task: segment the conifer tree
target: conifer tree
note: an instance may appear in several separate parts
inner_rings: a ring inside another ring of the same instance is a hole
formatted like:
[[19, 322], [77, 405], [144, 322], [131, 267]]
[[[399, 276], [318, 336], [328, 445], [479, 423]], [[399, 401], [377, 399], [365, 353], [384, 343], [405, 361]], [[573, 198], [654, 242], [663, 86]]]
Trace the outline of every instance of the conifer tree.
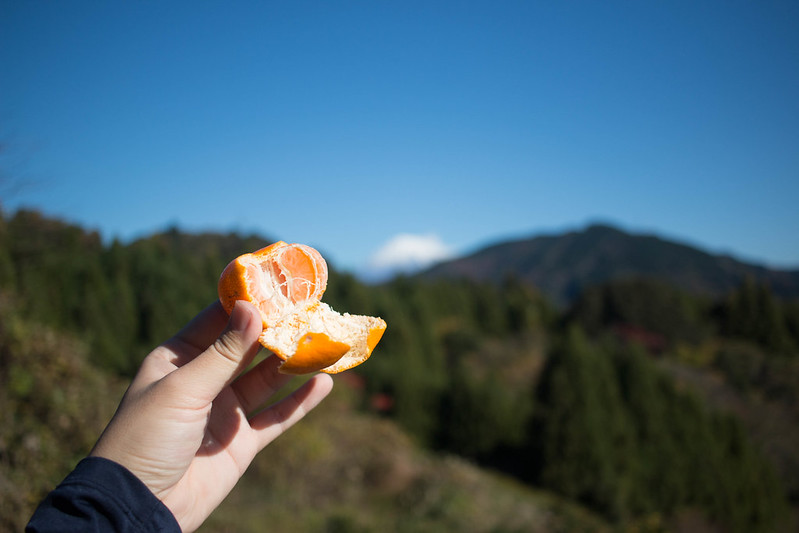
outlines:
[[766, 285], [757, 283], [752, 278], [747, 278], [738, 290], [732, 293], [722, 305], [720, 310], [722, 331], [725, 335], [749, 340], [757, 343], [764, 347], [780, 352], [790, 350], [792, 345], [786, 320], [781, 304]]
[[532, 438], [537, 440], [534, 450], [538, 452], [537, 462], [540, 466], [537, 476], [540, 483], [568, 497], [582, 502], [616, 519], [622, 518], [628, 513], [633, 455], [630, 450], [632, 440], [613, 371], [608, 358], [595, 352], [579, 329], [571, 327], [564, 342], [551, 353], [549, 365], [539, 389], [540, 393], [536, 405], [537, 414], [534, 421]]
[[682, 480], [686, 472], [682, 468], [681, 450], [675, 441], [671, 428], [674, 422], [669, 417], [668, 404], [670, 394], [667, 383], [640, 348], [635, 345], [617, 349], [614, 361], [618, 373], [621, 392], [634, 430], [636, 460], [634, 464], [634, 489], [631, 495], [631, 508], [636, 515], [656, 511], [669, 513], [683, 503], [686, 497]]

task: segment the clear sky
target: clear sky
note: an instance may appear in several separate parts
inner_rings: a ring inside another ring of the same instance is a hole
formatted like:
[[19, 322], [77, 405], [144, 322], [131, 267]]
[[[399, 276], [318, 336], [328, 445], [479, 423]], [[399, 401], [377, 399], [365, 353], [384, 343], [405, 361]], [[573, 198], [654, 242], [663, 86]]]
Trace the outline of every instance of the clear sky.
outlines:
[[415, 242], [430, 255], [468, 252], [491, 241], [579, 227], [598, 219], [630, 230], [651, 232], [772, 265], [799, 268], [799, 1], [486, 1], [482, 2], [350, 1], [202, 1], [70, 2], [0, 0], [0, 133], [4, 212], [26, 205], [127, 241], [174, 224], [183, 230], [237, 230], [317, 246], [335, 267], [350, 269], [412, 251]]

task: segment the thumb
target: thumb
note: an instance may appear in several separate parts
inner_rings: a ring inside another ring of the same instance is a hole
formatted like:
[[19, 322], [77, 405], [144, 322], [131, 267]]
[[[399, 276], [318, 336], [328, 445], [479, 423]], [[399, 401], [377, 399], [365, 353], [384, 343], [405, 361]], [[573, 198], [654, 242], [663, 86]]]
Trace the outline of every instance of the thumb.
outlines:
[[245, 301], [236, 301], [226, 328], [214, 342], [202, 353], [176, 371], [199, 399], [210, 402], [249, 364], [260, 349], [258, 338], [263, 330], [260, 313], [253, 305]]

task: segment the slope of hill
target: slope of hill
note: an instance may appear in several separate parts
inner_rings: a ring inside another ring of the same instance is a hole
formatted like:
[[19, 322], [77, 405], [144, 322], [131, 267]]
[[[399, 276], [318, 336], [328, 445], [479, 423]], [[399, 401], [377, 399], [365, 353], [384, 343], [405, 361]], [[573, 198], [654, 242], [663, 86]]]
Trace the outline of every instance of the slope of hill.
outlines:
[[[400, 531], [598, 530], [607, 523], [620, 529], [685, 531], [684, 522], [702, 520], [730, 532], [779, 531], [789, 506], [799, 503], [799, 461], [779, 427], [796, 419], [799, 366], [799, 302], [778, 302], [767, 287], [747, 283], [716, 305], [657, 281], [614, 282], [586, 291], [571, 310], [561, 313], [517, 277], [498, 284], [453, 281], [421, 282], [404, 276], [376, 286], [361, 285], [354, 276], [332, 271], [325, 299], [335, 308], [384, 317], [390, 325], [375, 358], [339, 379], [338, 394], [261, 456], [237, 491], [204, 530], [209, 531], [259, 531], [267, 520], [275, 530]], [[106, 410], [116, 403], [92, 401], [116, 396], [143, 356], [214, 298], [217, 275], [232, 256], [260, 245], [263, 239], [231, 235], [190, 235], [174, 229], [125, 244], [104, 245], [96, 234], [31, 213], [19, 213], [8, 219], [0, 216], [0, 420], [0, 494], [0, 529], [18, 529], [33, 505], [90, 444], [77, 437], [64, 448], [57, 437], [67, 433], [90, 441], [110, 413], [79, 409], [85, 402]], [[668, 361], [703, 375], [718, 375], [742, 392], [739, 404], [770, 422], [767, 426], [740, 424], [738, 409], [717, 413], [702, 394], [685, 393], [675, 376], [657, 367], [655, 361]], [[587, 243], [559, 251], [584, 275]], [[641, 333], [660, 339], [656, 358], [634, 343]], [[606, 235], [602, 251], [630, 237], [608, 228], [591, 228]], [[631, 263], [638, 252], [616, 253], [610, 265]], [[498, 469], [504, 476], [487, 475], [480, 467]], [[756, 404], [744, 392], [771, 400]]]
[[[583, 507], [547, 491], [529, 488], [511, 479], [490, 472], [452, 456], [437, 455], [416, 445], [394, 422], [356, 411], [357, 390], [340, 377], [333, 395], [314, 412], [258, 456], [240, 485], [200, 530], [206, 532], [255, 532], [264, 530], [301, 532], [308, 531], [611, 531], [604, 520]], [[0, 531], [22, 531], [38, 503], [91, 448], [124, 392], [126, 382], [91, 365], [87, 346], [79, 339], [21, 319], [12, 297], [0, 290]]]
[[586, 287], [617, 279], [639, 277], [660, 279], [682, 289], [698, 294], [721, 295], [740, 285], [746, 277], [769, 284], [777, 295], [788, 298], [799, 297], [799, 271], [782, 271], [745, 263], [728, 256], [714, 255], [691, 246], [663, 239], [654, 235], [630, 234], [608, 225], [593, 225], [583, 230], [556, 235], [547, 235], [500, 243], [482, 249], [468, 256], [440, 263], [420, 274], [424, 278], [465, 278], [478, 281], [499, 280], [511, 275], [534, 285], [555, 302], [561, 304], [569, 302]]

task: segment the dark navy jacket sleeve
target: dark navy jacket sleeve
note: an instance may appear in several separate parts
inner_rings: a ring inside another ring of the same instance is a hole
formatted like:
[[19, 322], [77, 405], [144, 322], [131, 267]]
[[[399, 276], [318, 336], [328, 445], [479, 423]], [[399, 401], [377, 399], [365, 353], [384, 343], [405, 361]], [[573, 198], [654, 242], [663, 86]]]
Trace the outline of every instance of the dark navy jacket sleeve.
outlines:
[[70, 474], [44, 499], [35, 512], [26, 529], [26, 533], [77, 532], [180, 532], [180, 527], [171, 513], [139, 479], [125, 468], [107, 459], [91, 457], [82, 460]]

